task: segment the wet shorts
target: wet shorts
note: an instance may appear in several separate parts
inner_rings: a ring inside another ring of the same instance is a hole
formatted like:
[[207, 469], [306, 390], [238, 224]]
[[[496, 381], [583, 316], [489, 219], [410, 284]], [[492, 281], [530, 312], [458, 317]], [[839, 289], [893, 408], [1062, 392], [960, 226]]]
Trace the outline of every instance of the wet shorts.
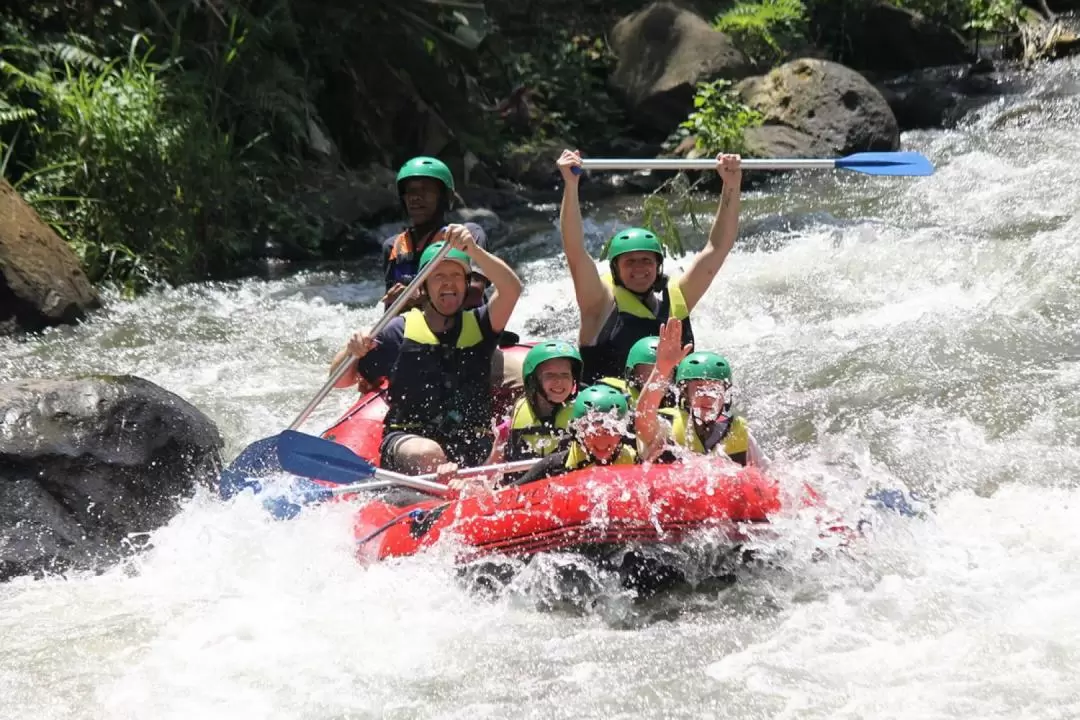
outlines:
[[[456, 463], [461, 467], [475, 467], [483, 465], [489, 456], [492, 448], [493, 441], [490, 436], [470, 438], [464, 441], [443, 443], [442, 447], [449, 460]], [[380, 467], [400, 472], [401, 468], [396, 457], [398, 450], [405, 441], [423, 436], [402, 431], [392, 431], [385, 433], [379, 448], [380, 456]]]

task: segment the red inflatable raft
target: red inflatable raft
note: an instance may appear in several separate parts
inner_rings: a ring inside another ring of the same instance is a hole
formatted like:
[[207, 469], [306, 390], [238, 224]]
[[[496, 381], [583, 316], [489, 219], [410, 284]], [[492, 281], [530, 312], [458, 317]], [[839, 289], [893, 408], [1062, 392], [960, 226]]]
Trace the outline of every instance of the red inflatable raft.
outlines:
[[[519, 487], [509, 487], [490, 494], [448, 501], [402, 490], [365, 503], [356, 514], [357, 557], [366, 562], [414, 554], [447, 537], [459, 543], [458, 562], [466, 562], [497, 554], [520, 557], [551, 551], [584, 551], [637, 544], [677, 544], [695, 533], [720, 531], [724, 543], [735, 545], [742, 541], [747, 524], [768, 522], [768, 516], [781, 508], [776, 484], [754, 468], [743, 468], [725, 458], [699, 458], [687, 464], [667, 465], [658, 464], [589, 468]], [[349, 447], [359, 455], [377, 463], [385, 405], [385, 388], [365, 395], [323, 436]], [[496, 405], [504, 414], [515, 400], [516, 392], [496, 390]], [[529, 346], [517, 346], [503, 351], [525, 353]]]
[[757, 470], [742, 468], [723, 458], [702, 458], [690, 464], [588, 468], [555, 478], [454, 501], [426, 499], [411, 503], [405, 497], [400, 504], [379, 500], [367, 504], [358, 512], [355, 525], [358, 557], [367, 561], [414, 554], [448, 536], [461, 545], [457, 560], [467, 562], [493, 554], [524, 556], [553, 551], [584, 551], [588, 547], [648, 543], [675, 544], [702, 530], [722, 531], [725, 543], [737, 544], [744, 539], [742, 524], [767, 522], [769, 515], [781, 509], [777, 487]]

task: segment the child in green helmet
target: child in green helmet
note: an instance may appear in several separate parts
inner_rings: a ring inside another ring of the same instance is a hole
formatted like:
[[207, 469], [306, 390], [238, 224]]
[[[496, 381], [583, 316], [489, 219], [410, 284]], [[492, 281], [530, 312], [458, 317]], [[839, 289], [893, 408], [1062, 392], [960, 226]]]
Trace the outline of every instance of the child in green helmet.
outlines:
[[[660, 339], [657, 335], [639, 339], [631, 348], [626, 358], [624, 372], [621, 378], [606, 377], [599, 379], [598, 383], [613, 387], [626, 395], [631, 409], [635, 407], [642, 389], [652, 372], [656, 362], [657, 347]], [[664, 400], [665, 406], [674, 404], [674, 395], [669, 393]]]
[[733, 246], [737, 235], [741, 179], [741, 161], [738, 155], [719, 155], [716, 167], [723, 181], [723, 188], [716, 215], [705, 246], [691, 262], [687, 272], [671, 280], [662, 273], [663, 249], [658, 237], [646, 228], [632, 228], [618, 232], [609, 243], [610, 275], [602, 276], [585, 248], [584, 232], [578, 197], [578, 181], [581, 164], [580, 153], [565, 150], [557, 163], [565, 183], [560, 219], [562, 242], [571, 273], [580, 314], [579, 347], [584, 361], [583, 382], [594, 382], [599, 378], [617, 376], [631, 347], [642, 337], [657, 335], [660, 327], [670, 317], [685, 319], [683, 344], [693, 343], [693, 335], [689, 321], [690, 314], [705, 294]]
[[564, 447], [569, 438], [569, 424], [572, 412], [572, 401], [580, 374], [581, 359], [577, 349], [571, 344], [557, 339], [538, 343], [528, 351], [523, 362], [524, 392], [511, 411], [510, 416], [496, 430], [495, 449], [488, 463], [511, 462], [549, 455]]
[[[661, 331], [655, 368], [640, 397], [635, 427], [643, 457], [668, 463], [675, 459], [674, 446], [697, 454], [724, 454], [741, 465], [753, 465], [762, 469], [768, 467], [769, 461], [755, 441], [744, 418], [732, 414], [730, 396], [732, 385], [731, 367], [727, 359], [717, 353], [705, 351], [690, 352], [691, 346], [680, 346], [681, 331], [678, 319], [671, 318]], [[660, 404], [674, 372], [679, 402], [676, 407], [661, 409]]]
[[581, 390], [574, 401], [570, 422], [571, 441], [568, 448], [547, 456], [523, 475], [514, 485], [521, 485], [596, 465], [614, 465], [633, 464], [637, 462], [637, 453], [627, 442], [629, 431], [625, 425], [630, 419], [630, 412], [625, 396], [620, 392], [606, 385], [594, 385]]

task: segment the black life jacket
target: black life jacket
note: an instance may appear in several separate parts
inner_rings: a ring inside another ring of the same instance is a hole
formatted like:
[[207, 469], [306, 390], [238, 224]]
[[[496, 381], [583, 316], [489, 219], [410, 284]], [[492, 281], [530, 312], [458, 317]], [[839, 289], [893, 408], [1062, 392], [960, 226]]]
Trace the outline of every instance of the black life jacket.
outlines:
[[684, 345], [693, 343], [694, 339], [687, 306], [676, 279], [670, 279], [662, 292], [657, 312], [653, 313], [635, 294], [623, 287], [615, 285], [609, 273], [601, 278], [612, 291], [616, 306], [601, 330], [594, 344], [580, 347], [583, 364], [583, 386], [589, 385], [604, 377], [621, 377], [624, 371], [626, 359], [632, 346], [643, 337], [658, 336], [660, 328], [671, 316], [682, 320], [682, 341]]
[[456, 339], [443, 344], [428, 325], [422, 310], [414, 309], [404, 314], [404, 338], [398, 357], [390, 374], [388, 396], [389, 409], [384, 420], [384, 429], [414, 433], [443, 444], [450, 440], [465, 441], [470, 437], [491, 436], [492, 400], [490, 382], [491, 362], [498, 338], [484, 339], [475, 310], [459, 313], [454, 321], [457, 331]]

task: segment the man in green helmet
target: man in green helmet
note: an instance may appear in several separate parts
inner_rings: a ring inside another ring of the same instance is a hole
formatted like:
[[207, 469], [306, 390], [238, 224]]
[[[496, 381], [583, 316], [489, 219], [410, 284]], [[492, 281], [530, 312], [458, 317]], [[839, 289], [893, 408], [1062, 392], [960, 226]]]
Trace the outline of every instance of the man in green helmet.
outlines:
[[[385, 240], [382, 246], [386, 293], [382, 299], [387, 308], [398, 296], [416, 274], [420, 256], [430, 244], [440, 239], [456, 194], [453, 176], [448, 166], [437, 158], [421, 156], [410, 159], [400, 169], [397, 176], [397, 187], [402, 206], [408, 216], [410, 225], [397, 235]], [[474, 267], [467, 302], [468, 308], [479, 307], [490, 284], [483, 272]], [[465, 223], [478, 246], [486, 250], [487, 246], [486, 234], [476, 223]]]
[[642, 337], [657, 335], [660, 327], [670, 317], [683, 319], [684, 344], [694, 342], [689, 316], [708, 289], [734, 244], [737, 235], [741, 184], [741, 161], [738, 155], [718, 155], [716, 167], [724, 183], [721, 197], [707, 243], [691, 262], [686, 272], [672, 280], [662, 273], [663, 249], [659, 239], [651, 230], [633, 227], [615, 234], [609, 245], [609, 274], [602, 276], [585, 247], [584, 232], [578, 196], [578, 181], [581, 164], [580, 153], [565, 150], [557, 163], [565, 184], [560, 217], [560, 230], [581, 317], [579, 344], [584, 363], [583, 382], [595, 382], [598, 378], [616, 376], [622, 368], [631, 347]]
[[[385, 292], [382, 301], [386, 307], [393, 303], [416, 274], [421, 254], [435, 242], [442, 239], [447, 217], [456, 196], [454, 178], [448, 166], [437, 158], [418, 155], [401, 166], [396, 179], [400, 201], [411, 225], [400, 233], [384, 241], [382, 246]], [[519, 364], [499, 350], [492, 357], [492, 385], [518, 389], [521, 384]], [[477, 308], [490, 298], [492, 286], [484, 271], [474, 263], [471, 269], [469, 286], [464, 309]], [[487, 250], [487, 239], [484, 230], [476, 223], [464, 223], [479, 248]], [[504, 331], [500, 345], [511, 345], [518, 341], [516, 333]], [[361, 380], [357, 385], [358, 392], [366, 392], [375, 389]], [[420, 298], [413, 298], [405, 307], [418, 307]]]
[[[463, 225], [449, 225], [445, 237], [454, 247], [423, 283], [421, 305], [392, 320], [376, 337], [358, 331], [333, 361], [352, 363], [336, 387], [353, 387], [361, 378], [376, 386], [383, 377], [389, 380], [383, 438], [380, 448], [380, 465], [412, 475], [440, 470], [446, 464], [480, 465], [490, 454], [492, 442], [490, 368], [501, 331], [505, 328], [522, 290], [521, 282], [509, 266], [480, 247]], [[465, 307], [472, 265], [477, 265], [495, 285], [490, 301], [473, 310]], [[418, 270], [431, 262], [444, 244], [442, 240], [423, 251]]]
[[[731, 401], [732, 375], [730, 363], [722, 355], [707, 351], [690, 352], [691, 346], [681, 344], [680, 320], [672, 318], [662, 328], [655, 367], [638, 401], [635, 428], [643, 458], [664, 462], [675, 461], [677, 452], [726, 455], [738, 464], [767, 468], [769, 461], [754, 439], [744, 418], [733, 414]], [[660, 408], [673, 372], [679, 401], [676, 407]]]
[[521, 485], [592, 466], [633, 464], [637, 462], [637, 454], [628, 441], [630, 431], [627, 425], [631, 416], [625, 395], [607, 385], [595, 385], [583, 389], [575, 398], [569, 425], [572, 438], [568, 449], [548, 455], [512, 484]]

